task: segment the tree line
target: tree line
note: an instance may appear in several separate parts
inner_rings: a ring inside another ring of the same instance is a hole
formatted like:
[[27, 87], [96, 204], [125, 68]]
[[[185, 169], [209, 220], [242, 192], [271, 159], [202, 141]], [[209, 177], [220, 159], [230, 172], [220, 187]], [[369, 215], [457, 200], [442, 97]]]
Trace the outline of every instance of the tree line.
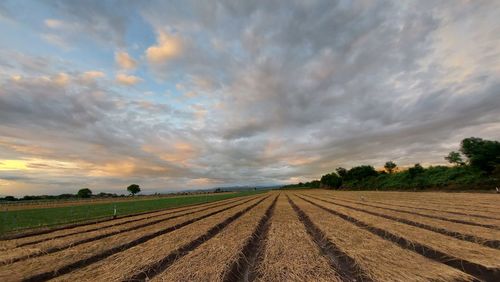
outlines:
[[[115, 193], [106, 193], [102, 192], [97, 194], [93, 194], [92, 190], [88, 188], [80, 188], [76, 194], [72, 194], [66, 193], [68, 194], [52, 195], [43, 195], [37, 196], [29, 195], [19, 198], [12, 196], [7, 196], [0, 199], [0, 201], [18, 201], [23, 200], [21, 201], [40, 200], [58, 200], [62, 199], [97, 198], [110, 198], [123, 197], [127, 196], [123, 194], [119, 195]], [[127, 191], [132, 195], [138, 194], [141, 190], [139, 184], [132, 184], [127, 187]]]
[[367, 165], [356, 166], [349, 169], [338, 167], [333, 172], [323, 175], [320, 180], [283, 186], [283, 188], [318, 188], [341, 189], [379, 189], [383, 190], [418, 189], [490, 189], [500, 184], [500, 142], [474, 137], [462, 139], [459, 151], [453, 151], [443, 158], [452, 166], [431, 166], [425, 169], [419, 162], [408, 168], [401, 168], [393, 161], [387, 161], [382, 170], [377, 171], [373, 166]]

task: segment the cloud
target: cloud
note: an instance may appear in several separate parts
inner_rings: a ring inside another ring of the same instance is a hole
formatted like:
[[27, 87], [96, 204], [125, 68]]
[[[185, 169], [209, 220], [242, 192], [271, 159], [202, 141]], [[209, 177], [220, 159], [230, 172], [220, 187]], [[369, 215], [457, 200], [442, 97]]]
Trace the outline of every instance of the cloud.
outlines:
[[67, 86], [70, 80], [70, 76], [68, 74], [64, 73], [59, 73], [51, 78], [52, 81], [57, 84], [61, 86]]
[[19, 81], [23, 78], [22, 77], [21, 75], [13, 75], [12, 74], [11, 79], [15, 81]]
[[[115, 78], [118, 84], [129, 86], [141, 82], [141, 90], [105, 82], [99, 71], [84, 72], [89, 69], [108, 69], [89, 60], [71, 56], [70, 52], [63, 57], [23, 54], [18, 51], [0, 50], [0, 107], [0, 160], [34, 160], [26, 171], [2, 171], [0, 175], [10, 186], [39, 191], [67, 192], [69, 186], [85, 186], [121, 191], [127, 184], [138, 182], [149, 191], [227, 185], [259, 185], [311, 180], [340, 166], [368, 164], [380, 167], [386, 160], [395, 160], [401, 167], [415, 163], [442, 164], [447, 153], [458, 148], [461, 139], [472, 136], [500, 140], [499, 94], [500, 88], [498, 22], [495, 17], [500, 7], [492, 1], [446, 2], [342, 1], [275, 2], [221, 1], [206, 3], [187, 1], [174, 4], [161, 1], [149, 1], [139, 6], [120, 4], [115, 12], [107, 1], [63, 2], [47, 5], [54, 14], [45, 18], [58, 18], [66, 24], [57, 29], [58, 33], [76, 34], [74, 41], [93, 39], [107, 42], [106, 54], [113, 50], [130, 50], [126, 38], [141, 47], [149, 67], [146, 72], [139, 68], [137, 76], [124, 72], [133, 68], [122, 67]], [[156, 39], [143, 35], [156, 31]]]
[[64, 26], [64, 22], [60, 20], [54, 19], [46, 19], [44, 22], [46, 26], [53, 29], [57, 29], [60, 28]]
[[166, 62], [170, 59], [174, 58], [180, 55], [182, 51], [182, 41], [178, 36], [174, 35], [161, 31], [159, 31], [157, 39], [157, 44], [149, 47], [145, 52], [147, 58], [150, 63], [155, 64], [161, 64]]
[[66, 22], [64, 29], [68, 32], [64, 35], [70, 38], [75, 38], [75, 34], [87, 36], [103, 44], [113, 44], [117, 46], [125, 46], [125, 36], [127, 25], [127, 20], [133, 12], [140, 4], [135, 1], [109, 1], [105, 2], [95, 0], [85, 1], [85, 3], [78, 2], [72, 3], [65, 1], [56, 0], [45, 3], [58, 15], [58, 20]]
[[136, 68], [137, 64], [137, 63], [127, 52], [121, 51], [115, 53], [115, 60], [119, 67], [126, 70], [130, 70]]
[[59, 47], [62, 49], [66, 50], [70, 50], [72, 48], [70, 44], [62, 37], [60, 35], [48, 33], [44, 33], [40, 35], [42, 39], [51, 44]]
[[133, 75], [129, 75], [121, 73], [120, 73], [116, 75], [116, 81], [121, 84], [124, 85], [129, 86], [134, 85], [142, 81], [142, 79], [138, 77]]
[[107, 75], [104, 72], [92, 70], [93, 71], [87, 71], [82, 74], [82, 78], [87, 81], [95, 80], [96, 79], [103, 78]]

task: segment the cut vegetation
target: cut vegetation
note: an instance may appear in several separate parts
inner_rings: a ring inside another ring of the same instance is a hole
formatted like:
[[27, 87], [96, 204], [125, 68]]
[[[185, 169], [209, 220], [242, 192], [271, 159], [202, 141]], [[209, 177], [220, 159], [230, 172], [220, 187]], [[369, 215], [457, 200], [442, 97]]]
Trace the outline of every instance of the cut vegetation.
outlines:
[[31, 233], [0, 241], [0, 281], [229, 281], [500, 281], [499, 219], [493, 211], [499, 200], [498, 195], [434, 193], [360, 192], [335, 192], [324, 190], [288, 190], [226, 199], [213, 203], [205, 203], [139, 214], [101, 222], [83, 224]]

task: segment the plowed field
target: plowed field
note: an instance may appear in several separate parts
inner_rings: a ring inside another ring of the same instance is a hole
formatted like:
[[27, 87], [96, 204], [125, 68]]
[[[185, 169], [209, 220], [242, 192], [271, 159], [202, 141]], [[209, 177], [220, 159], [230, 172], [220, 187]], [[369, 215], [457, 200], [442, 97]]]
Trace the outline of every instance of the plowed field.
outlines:
[[0, 281], [215, 281], [500, 281], [500, 195], [488, 194], [442, 193], [352, 192], [340, 192], [323, 190], [278, 191], [161, 211], [91, 224], [86, 224], [0, 241]]

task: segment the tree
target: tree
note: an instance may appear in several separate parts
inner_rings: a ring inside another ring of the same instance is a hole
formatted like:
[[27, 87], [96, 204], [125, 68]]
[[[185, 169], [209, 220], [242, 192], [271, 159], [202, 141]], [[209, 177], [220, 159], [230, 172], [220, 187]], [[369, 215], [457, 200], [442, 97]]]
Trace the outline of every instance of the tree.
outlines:
[[320, 181], [318, 180], [314, 180], [310, 182], [310, 187], [313, 188], [320, 188]]
[[377, 171], [372, 167], [374, 166], [365, 165], [361, 165], [363, 166], [359, 166], [351, 168], [347, 173], [345, 177], [346, 180], [362, 180], [369, 177], [376, 176], [378, 175]]
[[337, 169], [336, 167], [336, 171], [338, 175], [342, 178], [344, 178], [347, 174], [347, 169], [346, 169], [342, 167], [338, 167]]
[[84, 188], [80, 189], [77, 193], [77, 196], [80, 198], [90, 198], [92, 195], [92, 191], [88, 188]]
[[413, 178], [417, 176], [417, 175], [422, 173], [426, 170], [418, 163], [414, 165], [415, 166], [410, 168], [409, 167], [408, 172], [411, 178]]
[[397, 167], [396, 163], [393, 162], [393, 161], [389, 161], [385, 163], [384, 167], [390, 175]]
[[333, 173], [327, 174], [322, 176], [320, 182], [322, 187], [329, 188], [339, 188], [342, 184], [342, 180], [336, 173], [332, 172]]
[[461, 165], [460, 166], [465, 164], [459, 152], [453, 151], [452, 151], [445, 157], [444, 157], [449, 163], [454, 164], [457, 166]]
[[470, 165], [479, 169], [489, 174], [494, 171], [496, 166], [500, 165], [500, 142], [496, 141], [484, 140], [480, 138], [474, 137], [464, 139], [461, 143], [461, 147], [460, 151], [467, 157]]
[[128, 186], [127, 189], [132, 195], [134, 195], [140, 192], [141, 190], [139, 185], [135, 184], [132, 184]]

